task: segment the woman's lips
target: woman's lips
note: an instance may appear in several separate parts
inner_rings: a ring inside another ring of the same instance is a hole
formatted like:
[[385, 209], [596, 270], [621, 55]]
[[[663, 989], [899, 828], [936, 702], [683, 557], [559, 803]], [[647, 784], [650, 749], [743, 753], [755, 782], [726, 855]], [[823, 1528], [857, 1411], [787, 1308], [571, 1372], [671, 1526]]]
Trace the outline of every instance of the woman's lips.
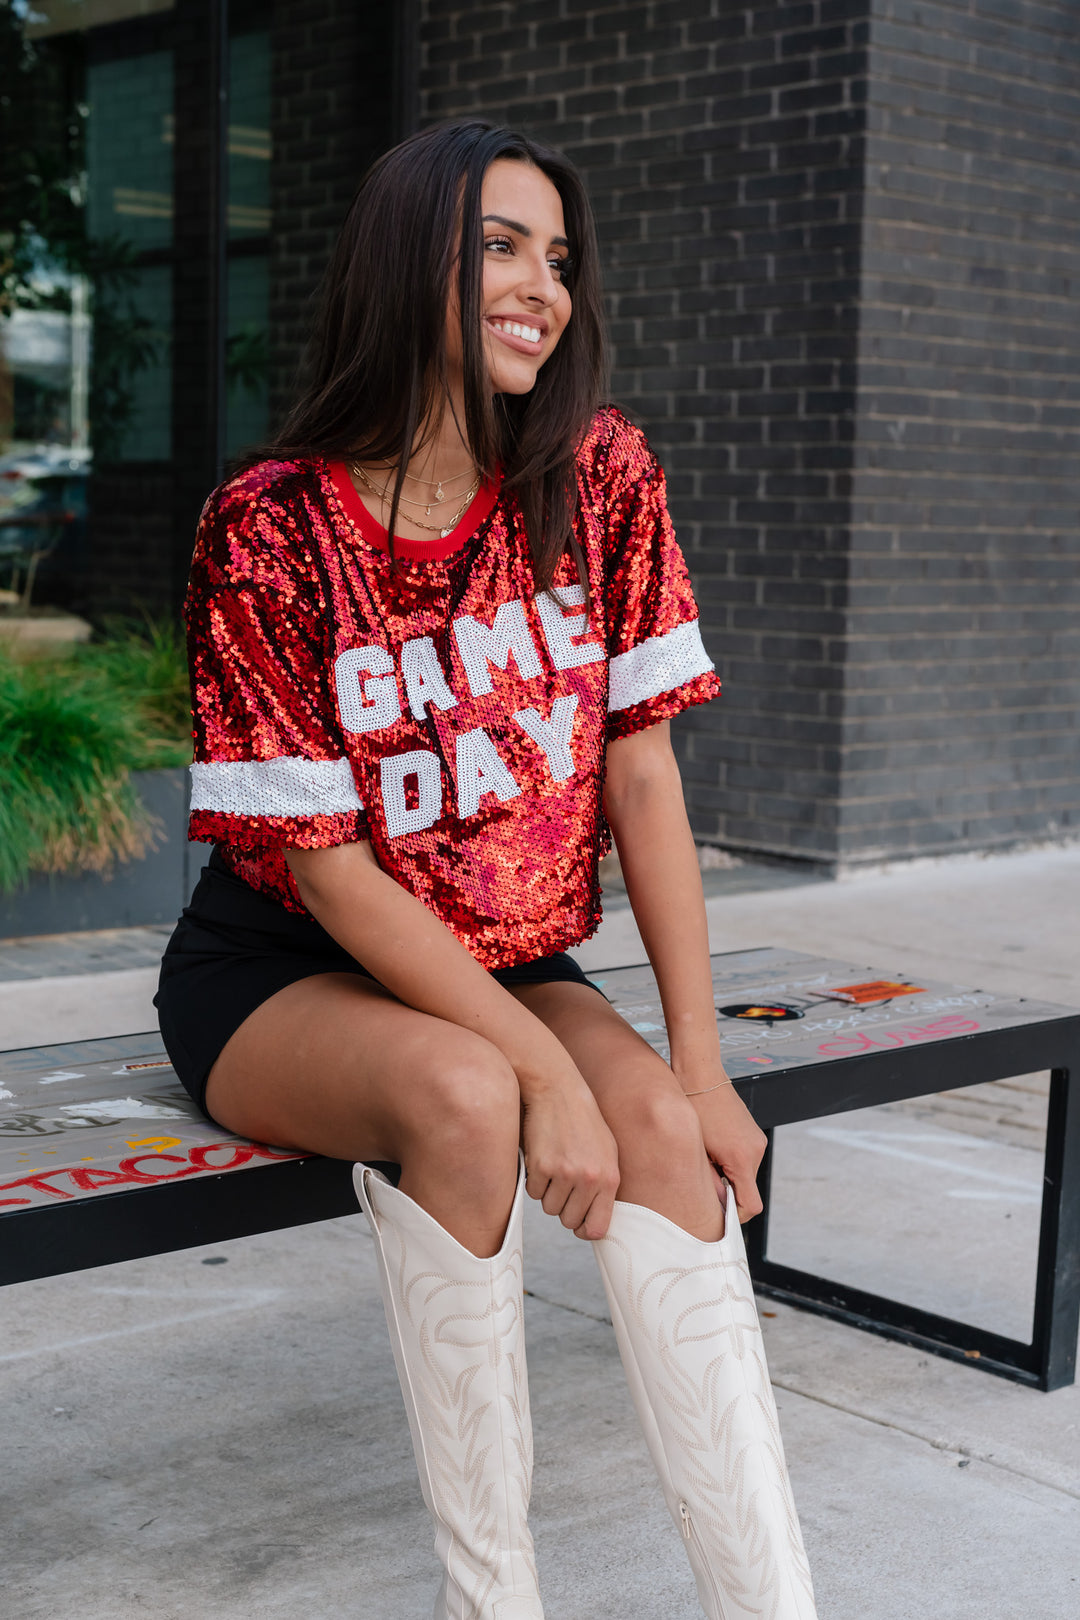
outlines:
[[535, 357], [542, 351], [545, 331], [539, 322], [517, 321], [512, 323], [522, 328], [539, 331], [540, 336], [534, 340], [517, 334], [505, 329], [509, 321], [499, 317], [485, 317], [484, 324], [496, 339], [517, 352]]

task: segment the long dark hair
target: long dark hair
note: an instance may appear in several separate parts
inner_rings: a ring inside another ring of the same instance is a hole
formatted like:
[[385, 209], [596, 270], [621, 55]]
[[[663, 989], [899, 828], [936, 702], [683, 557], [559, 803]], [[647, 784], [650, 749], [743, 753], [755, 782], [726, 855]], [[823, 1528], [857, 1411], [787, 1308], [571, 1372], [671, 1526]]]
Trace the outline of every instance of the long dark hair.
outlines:
[[[392, 461], [398, 468], [390, 517], [391, 545], [406, 466], [421, 428], [431, 419], [446, 388], [446, 313], [456, 246], [464, 383], [464, 435], [479, 468], [490, 477], [501, 471], [503, 486], [517, 498], [527, 531], [538, 590], [550, 587], [559, 559], [569, 547], [584, 578], [584, 561], [570, 525], [578, 502], [573, 456], [599, 404], [605, 381], [605, 338], [598, 252], [592, 215], [582, 179], [562, 155], [508, 129], [476, 120], [441, 123], [416, 134], [378, 159], [361, 182], [327, 272], [309, 351], [308, 380], [277, 438], [262, 454], [285, 459], [315, 455]], [[481, 186], [489, 165], [500, 158], [534, 165], [554, 184], [562, 201], [572, 265], [567, 273], [574, 311], [559, 343], [527, 395], [490, 395], [481, 333], [483, 257]]]

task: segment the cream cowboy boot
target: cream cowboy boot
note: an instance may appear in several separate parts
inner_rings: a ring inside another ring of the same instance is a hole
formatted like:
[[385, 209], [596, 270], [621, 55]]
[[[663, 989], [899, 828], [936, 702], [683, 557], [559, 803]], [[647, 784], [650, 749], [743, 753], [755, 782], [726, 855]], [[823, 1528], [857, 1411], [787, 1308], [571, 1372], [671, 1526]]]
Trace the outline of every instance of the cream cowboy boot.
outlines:
[[434, 1610], [435, 1620], [543, 1620], [527, 1514], [531, 1489], [532, 1439], [525, 1355], [522, 1284], [522, 1219], [524, 1176], [521, 1169], [508, 1227], [499, 1253], [489, 1260], [475, 1257], [378, 1172], [360, 1163], [354, 1170], [354, 1188], [374, 1233], [382, 1295], [424, 1498], [436, 1526], [435, 1549], [446, 1571]]
[[594, 1245], [631, 1394], [672, 1516], [682, 1534], [703, 1609], [712, 1620], [816, 1620], [812, 1586], [788, 1476], [734, 1196], [728, 1188], [724, 1239], [711, 1244], [698, 1240], [648, 1208], [616, 1201], [608, 1234]]

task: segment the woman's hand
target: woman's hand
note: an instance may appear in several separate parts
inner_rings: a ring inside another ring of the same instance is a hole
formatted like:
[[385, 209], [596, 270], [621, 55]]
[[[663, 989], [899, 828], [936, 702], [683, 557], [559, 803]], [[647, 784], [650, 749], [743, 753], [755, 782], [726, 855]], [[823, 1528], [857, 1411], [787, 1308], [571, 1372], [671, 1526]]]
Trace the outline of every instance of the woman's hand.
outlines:
[[619, 1182], [616, 1142], [583, 1078], [575, 1072], [552, 1085], [523, 1085], [523, 1145], [526, 1169], [526, 1192], [541, 1203], [543, 1209], [582, 1239], [595, 1240], [606, 1235]]
[[579, 1236], [595, 1240], [606, 1232], [619, 1179], [616, 1144], [585, 1082], [568, 1053], [547, 1026], [484, 969], [434, 914], [378, 867], [367, 842], [312, 851], [288, 850], [288, 861], [305, 904], [328, 931], [406, 1005], [478, 1034], [497, 1048], [513, 1068], [521, 1092], [528, 1192]]
[[682, 1082], [688, 1092], [706, 1086], [718, 1088], [690, 1098], [698, 1114], [704, 1142], [717, 1182], [718, 1192], [722, 1193], [721, 1177], [726, 1177], [734, 1191], [740, 1222], [745, 1222], [762, 1211], [763, 1203], [755, 1180], [767, 1145], [767, 1139], [730, 1083], [723, 1083], [724, 1070], [718, 1063], [711, 1078], [695, 1074], [693, 1086], [685, 1076]]

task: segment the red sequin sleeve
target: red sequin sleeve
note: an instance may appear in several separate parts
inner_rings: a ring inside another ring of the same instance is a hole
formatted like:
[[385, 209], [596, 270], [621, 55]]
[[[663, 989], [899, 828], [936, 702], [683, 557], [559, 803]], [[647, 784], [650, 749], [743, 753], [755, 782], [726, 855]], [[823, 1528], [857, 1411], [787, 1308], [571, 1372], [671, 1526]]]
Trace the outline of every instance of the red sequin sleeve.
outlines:
[[366, 838], [367, 824], [329, 690], [324, 655], [325, 614], [316, 571], [304, 544], [303, 523], [290, 519], [287, 504], [267, 499], [259, 490], [257, 469], [224, 485], [207, 504], [200, 524], [186, 606], [195, 740], [189, 837], [249, 849], [279, 846], [319, 848]]
[[665, 478], [642, 433], [617, 412], [610, 413], [616, 424], [601, 468], [608, 503], [605, 606], [610, 664], [608, 738], [613, 741], [647, 728], [714, 697], [721, 687], [701, 638], [696, 605], [686, 564], [677, 542], [667, 505]]

